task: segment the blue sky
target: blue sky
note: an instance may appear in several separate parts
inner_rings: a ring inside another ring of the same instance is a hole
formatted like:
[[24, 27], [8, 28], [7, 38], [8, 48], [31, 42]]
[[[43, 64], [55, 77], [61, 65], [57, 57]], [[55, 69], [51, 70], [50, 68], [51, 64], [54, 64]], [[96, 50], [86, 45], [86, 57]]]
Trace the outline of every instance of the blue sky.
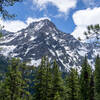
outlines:
[[[77, 1], [77, 5], [76, 8], [72, 9], [70, 9], [70, 12], [66, 15], [65, 13], [61, 12], [59, 12], [55, 6], [51, 4], [48, 5], [47, 8], [43, 9], [42, 12], [39, 8], [35, 8], [38, 6], [34, 4], [32, 4], [32, 0], [26, 0], [26, 1], [22, 3], [18, 3], [13, 7], [9, 7], [8, 11], [11, 13], [13, 13], [17, 15], [18, 16], [14, 19], [26, 21], [27, 18], [30, 17], [34, 18], [38, 18], [46, 16], [50, 18], [52, 22], [54, 22], [55, 25], [61, 30], [67, 33], [70, 33], [74, 30], [75, 26], [75, 25], [72, 18], [73, 13], [78, 10], [84, 9], [86, 8], [84, 4], [81, 0], [78, 2]], [[60, 14], [62, 14], [61, 17], [59, 15], [58, 17], [56, 16]]]
[[[72, 33], [79, 30], [80, 33], [80, 31], [79, 27], [84, 30], [84, 26], [85, 27], [90, 24], [95, 24], [100, 23], [100, 13], [99, 15], [100, 9], [100, 1], [98, 0], [24, 0], [24, 1], [20, 3], [17, 3], [13, 6], [6, 9], [10, 12], [8, 13], [13, 13], [17, 15], [14, 20], [5, 21], [1, 21], [2, 24], [3, 22], [5, 26], [8, 25], [9, 25], [17, 21], [17, 22], [21, 23], [22, 27], [22, 28], [27, 26], [24, 25], [28, 23], [27, 22], [28, 18], [34, 19], [44, 17], [49, 17], [53, 23], [57, 26], [57, 28], [64, 32], [68, 33]], [[17, 29], [18, 26], [14, 27]], [[7, 27], [8, 28], [13, 26], [11, 26]], [[94, 12], [95, 16], [93, 14]], [[96, 20], [96, 21], [93, 20], [97, 19]], [[84, 22], [85, 20], [86, 22], [86, 23]], [[22, 25], [23, 23], [25, 24], [23, 25]], [[84, 23], [86, 24], [81, 24]], [[89, 18], [89, 22], [88, 20]], [[16, 25], [15, 23], [14, 25]], [[4, 28], [6, 29], [6, 27]], [[11, 31], [11, 28], [10, 29]]]

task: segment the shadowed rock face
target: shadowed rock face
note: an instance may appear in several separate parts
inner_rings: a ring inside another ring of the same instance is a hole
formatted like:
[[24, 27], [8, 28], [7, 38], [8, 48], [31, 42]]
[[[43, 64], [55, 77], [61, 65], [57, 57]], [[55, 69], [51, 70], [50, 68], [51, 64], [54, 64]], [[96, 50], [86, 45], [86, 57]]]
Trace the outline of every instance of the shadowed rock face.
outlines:
[[[92, 45], [88, 44], [82, 43], [74, 38], [72, 35], [64, 33], [58, 30], [54, 24], [50, 21], [47, 19], [39, 21], [31, 23], [27, 28], [19, 31], [15, 33], [11, 34], [10, 33], [6, 35], [2, 38], [0, 40], [0, 48], [2, 48], [2, 51], [1, 49], [0, 54], [6, 57], [19, 57], [24, 61], [30, 61], [30, 65], [34, 65], [37, 66], [39, 65], [41, 61], [40, 59], [44, 56], [48, 56], [49, 59], [51, 63], [52, 63], [54, 59], [56, 59], [59, 65], [63, 71], [68, 70], [69, 70], [70, 67], [76, 67], [80, 69], [80, 66], [83, 60], [85, 55], [87, 54], [88, 57], [91, 65], [92, 61], [93, 63], [96, 53], [100, 51], [99, 47], [98, 47], [93, 49]], [[94, 50], [94, 49], [95, 49], [95, 53]]]

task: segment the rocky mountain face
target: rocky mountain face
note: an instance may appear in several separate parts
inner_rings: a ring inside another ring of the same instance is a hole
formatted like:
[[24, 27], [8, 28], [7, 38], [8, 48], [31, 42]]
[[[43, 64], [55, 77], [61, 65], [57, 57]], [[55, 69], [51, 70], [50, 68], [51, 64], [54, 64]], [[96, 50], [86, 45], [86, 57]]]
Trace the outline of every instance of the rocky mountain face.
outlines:
[[8, 34], [4, 36], [4, 37], [0, 39], [0, 49], [1, 47], [0, 53], [1, 57], [2, 55], [7, 58], [10, 57], [18, 57], [22, 60], [25, 61], [29, 61], [28, 65], [33, 65], [37, 66], [40, 64], [42, 56], [48, 56], [50, 62], [52, 63], [55, 58], [61, 69], [62, 70], [64, 71], [69, 70], [70, 67], [75, 67], [79, 69], [80, 69], [80, 66], [83, 60], [85, 55], [87, 55], [89, 63], [93, 65], [95, 57], [100, 51], [100, 47], [99, 45], [97, 46], [86, 43], [82, 43], [74, 38], [72, 35], [64, 33], [57, 29], [55, 25], [49, 20], [47, 19], [45, 19], [40, 21], [31, 23], [26, 29], [23, 29], [15, 33]]

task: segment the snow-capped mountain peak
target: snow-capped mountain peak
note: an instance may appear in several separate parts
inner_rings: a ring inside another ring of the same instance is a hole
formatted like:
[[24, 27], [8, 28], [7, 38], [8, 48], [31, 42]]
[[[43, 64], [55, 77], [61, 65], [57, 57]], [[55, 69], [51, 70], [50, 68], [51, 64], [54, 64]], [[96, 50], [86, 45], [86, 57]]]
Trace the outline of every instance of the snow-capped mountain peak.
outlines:
[[32, 65], [38, 66], [40, 64], [42, 56], [48, 56], [49, 59], [51, 63], [52, 63], [55, 58], [57, 61], [57, 62], [63, 71], [68, 70], [69, 70], [70, 67], [75, 67], [79, 69], [81, 64], [83, 60], [86, 53], [89, 59], [90, 63], [92, 63], [96, 55], [96, 53], [100, 51], [98, 47], [94, 49], [92, 49], [92, 47], [90, 44], [82, 43], [74, 38], [72, 35], [64, 33], [58, 30], [54, 24], [49, 20], [47, 19], [42, 19], [44, 20], [37, 21], [32, 23], [26, 28], [22, 30], [15, 33], [6, 35], [2, 38], [0, 40], [0, 48], [2, 48], [0, 52], [0, 54], [5, 56], [6, 57], [18, 57], [22, 59], [24, 61], [29, 61], [29, 64]]

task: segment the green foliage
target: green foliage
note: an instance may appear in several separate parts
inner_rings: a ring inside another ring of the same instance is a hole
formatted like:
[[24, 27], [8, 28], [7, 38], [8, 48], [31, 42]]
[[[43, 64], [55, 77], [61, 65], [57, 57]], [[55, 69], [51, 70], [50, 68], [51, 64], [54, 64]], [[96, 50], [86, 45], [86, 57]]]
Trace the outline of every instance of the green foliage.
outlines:
[[61, 100], [65, 100], [60, 98], [64, 98], [64, 88], [63, 84], [64, 86], [63, 81], [61, 75], [61, 73], [57, 64], [56, 65], [56, 61], [55, 61], [52, 69], [51, 70], [50, 65], [47, 59], [43, 58], [41, 64], [38, 69], [36, 73], [35, 79], [35, 83], [34, 87], [35, 89], [34, 100], [58, 100], [56, 99]]
[[79, 100], [79, 79], [78, 75], [77, 70], [76, 70], [72, 68], [71, 67], [70, 72], [68, 76], [66, 76], [66, 100]]
[[3, 36], [2, 29], [5, 27], [0, 25], [0, 38]]
[[41, 62], [41, 64], [38, 69], [36, 73], [35, 80], [35, 86], [34, 84], [35, 91], [35, 95], [34, 96], [35, 100], [51, 100], [51, 94], [52, 84], [52, 80], [51, 69], [49, 64], [46, 58], [44, 56]]
[[0, 38], [3, 36], [1, 32], [0, 33]]
[[91, 68], [88, 63], [87, 60], [86, 56], [85, 59], [82, 65], [82, 68], [80, 78], [80, 90], [81, 96], [81, 100], [89, 100], [90, 96], [89, 98], [90, 89], [90, 85], [91, 75], [92, 71], [91, 73]]
[[54, 100], [61, 100], [61, 98], [58, 91], [57, 93], [56, 91], [54, 98]]
[[0, 99], [3, 100], [23, 100], [21, 99], [26, 100], [25, 97], [26, 95], [30, 95], [29, 94], [25, 89], [27, 86], [27, 85], [22, 76], [22, 74], [19, 68], [20, 68], [20, 63], [21, 63], [19, 59], [12, 58], [14, 59], [11, 60], [11, 63], [9, 67], [9, 70], [6, 74], [6, 78], [5, 76], [4, 82], [2, 82], [0, 94]]
[[[91, 72], [91, 68], [88, 63], [86, 56], [84, 61], [85, 62], [83, 62], [81, 71], [79, 75], [78, 74], [77, 70], [73, 68], [70, 69], [69, 73], [65, 74], [64, 72], [64, 77], [66, 74], [66, 80], [63, 80], [61, 70], [60, 72], [59, 67], [56, 62], [55, 60], [52, 66], [50, 64], [47, 58], [43, 57], [40, 65], [37, 69], [33, 66], [29, 66], [24, 62], [22, 62], [18, 59], [13, 58], [10, 63], [8, 70], [5, 74], [2, 74], [0, 70], [0, 100], [99, 100], [100, 98], [100, 69], [99, 64], [100, 66], [100, 59], [98, 55], [97, 57], [95, 67], [96, 65], [95, 72]], [[1, 76], [4, 75], [3, 77]], [[31, 89], [32, 91], [29, 90]], [[94, 97], [95, 95], [95, 99]]]
[[90, 83], [90, 89], [89, 96], [89, 100], [95, 100], [95, 97], [94, 93], [95, 95], [94, 88], [94, 75], [92, 73]]
[[95, 66], [95, 100], [100, 100], [100, 60], [99, 56], [97, 56]]
[[46, 100], [51, 100], [52, 90], [52, 74], [50, 66], [50, 64], [47, 59], [46, 72]]
[[63, 80], [61, 76], [61, 73], [57, 64], [55, 60], [53, 66], [53, 84], [52, 82], [53, 86], [52, 93], [53, 100], [55, 98], [57, 91], [60, 96], [61, 98], [61, 100], [65, 99], [64, 98], [64, 91], [65, 93], [64, 88], [64, 84]]
[[46, 86], [45, 81], [46, 72], [45, 67], [45, 60], [43, 57], [41, 64], [42, 65], [40, 65], [35, 77], [35, 87], [34, 85], [35, 91], [35, 97], [34, 95], [35, 99], [36, 100], [45, 100], [45, 84]]

